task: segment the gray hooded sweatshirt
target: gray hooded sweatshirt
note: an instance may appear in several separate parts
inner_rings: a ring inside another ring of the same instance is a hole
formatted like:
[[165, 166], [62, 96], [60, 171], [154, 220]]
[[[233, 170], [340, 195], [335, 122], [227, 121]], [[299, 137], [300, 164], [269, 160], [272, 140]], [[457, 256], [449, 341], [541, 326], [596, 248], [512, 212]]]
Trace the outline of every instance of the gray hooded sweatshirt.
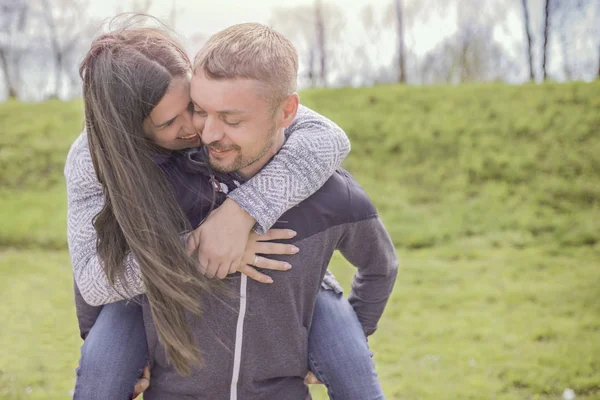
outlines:
[[[308, 340], [316, 297], [325, 277], [324, 287], [336, 289], [336, 285], [325, 271], [336, 249], [357, 268], [349, 298], [367, 335], [374, 332], [394, 285], [398, 264], [395, 249], [373, 205], [364, 191], [346, 171], [340, 169], [314, 194], [284, 214], [273, 227], [294, 229], [299, 234], [289, 242], [300, 248], [298, 255], [277, 257], [294, 265], [290, 271], [261, 271], [273, 277], [274, 283], [270, 285], [258, 283], [240, 274], [231, 275], [224, 281], [230, 292], [203, 295], [204, 315], [200, 318], [188, 317], [194, 336], [202, 352], [204, 365], [193, 368], [191, 377], [181, 377], [167, 362], [164, 349], [158, 341], [148, 304], [143, 303], [144, 317], [153, 373], [151, 386], [145, 394], [146, 400], [205, 399], [276, 399], [280, 400], [310, 398], [304, 378], [308, 370]], [[177, 174], [191, 187], [202, 188], [203, 193], [219, 187], [218, 202], [225, 200], [225, 193], [236, 188], [239, 183], [229, 176], [213, 174], [203, 167], [203, 151], [188, 152], [171, 164], [170, 174]], [[194, 211], [188, 211], [188, 216], [194, 218]], [[180, 198], [180, 205], [187, 203]], [[206, 204], [205, 213], [211, 208]]]

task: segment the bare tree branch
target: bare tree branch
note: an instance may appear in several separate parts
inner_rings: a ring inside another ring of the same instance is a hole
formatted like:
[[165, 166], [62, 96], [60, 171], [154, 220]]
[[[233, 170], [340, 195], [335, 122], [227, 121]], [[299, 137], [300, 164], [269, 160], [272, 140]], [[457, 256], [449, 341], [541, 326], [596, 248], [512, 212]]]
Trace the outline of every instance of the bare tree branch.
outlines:
[[527, 43], [528, 64], [529, 68], [529, 81], [533, 82], [535, 79], [533, 63], [532, 44], [532, 39], [530, 27], [530, 21], [527, 0], [522, 0], [522, 5], [524, 20], [524, 26], [526, 35]]
[[544, 37], [543, 44], [543, 57], [542, 66], [543, 76], [543, 80], [546, 81], [548, 76], [547, 73], [548, 48], [548, 43], [550, 24], [550, 0], [545, 0], [544, 24], [544, 28], [543, 37]]

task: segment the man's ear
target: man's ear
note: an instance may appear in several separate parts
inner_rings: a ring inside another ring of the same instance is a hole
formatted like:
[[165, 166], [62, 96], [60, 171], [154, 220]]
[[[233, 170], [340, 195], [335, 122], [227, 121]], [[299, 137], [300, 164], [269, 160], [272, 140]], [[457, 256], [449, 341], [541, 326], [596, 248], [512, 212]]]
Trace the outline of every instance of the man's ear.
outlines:
[[290, 95], [284, 101], [282, 109], [283, 119], [281, 124], [281, 128], [286, 128], [292, 123], [296, 116], [299, 104], [299, 94], [295, 92]]

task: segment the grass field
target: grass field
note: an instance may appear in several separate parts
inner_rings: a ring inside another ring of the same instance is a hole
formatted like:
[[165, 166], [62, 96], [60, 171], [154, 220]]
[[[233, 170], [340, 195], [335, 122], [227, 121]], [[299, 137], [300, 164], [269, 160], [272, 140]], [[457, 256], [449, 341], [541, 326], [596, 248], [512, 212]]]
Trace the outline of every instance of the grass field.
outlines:
[[[301, 93], [303, 102], [338, 122], [350, 136], [354, 149], [345, 164], [373, 198], [397, 246], [402, 264], [397, 284], [378, 331], [370, 341], [388, 399], [408, 400], [427, 399], [560, 399], [565, 388], [574, 389], [578, 399], [600, 399], [600, 82], [517, 86], [483, 85], [452, 87], [379, 87], [364, 89], [317, 90]], [[72, 283], [65, 234], [65, 194], [62, 170], [67, 149], [82, 127], [81, 102], [30, 104], [12, 102], [0, 104], [0, 387], [0, 399], [67, 399], [72, 388], [80, 343], [72, 301]], [[338, 256], [331, 267], [347, 288], [354, 271]], [[314, 398], [325, 399], [323, 391], [316, 388]]]

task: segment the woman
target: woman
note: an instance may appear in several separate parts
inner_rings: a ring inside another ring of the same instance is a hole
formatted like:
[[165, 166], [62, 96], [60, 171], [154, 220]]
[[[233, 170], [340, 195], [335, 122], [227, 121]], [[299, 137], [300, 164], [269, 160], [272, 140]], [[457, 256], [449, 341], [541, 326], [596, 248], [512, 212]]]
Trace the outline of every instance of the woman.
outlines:
[[[85, 102], [86, 132], [73, 145], [65, 168], [69, 202], [69, 244], [77, 287], [88, 303], [98, 306], [145, 293], [161, 341], [172, 364], [183, 374], [199, 359], [199, 351], [191, 338], [185, 312], [201, 315], [200, 293], [219, 290], [210, 277], [224, 278], [227, 274], [238, 271], [267, 283], [249, 264], [272, 269], [286, 269], [284, 264], [258, 257], [257, 253], [286, 254], [294, 250], [284, 245], [268, 250], [273, 244], [261, 243], [249, 232], [255, 221], [264, 232], [289, 208], [318, 189], [348, 152], [347, 139], [329, 122], [306, 110], [305, 124], [299, 123], [280, 154], [255, 178], [230, 194], [229, 199], [206, 219], [192, 235], [198, 242], [199, 263], [186, 252], [180, 236], [202, 221], [187, 221], [184, 197], [210, 195], [193, 191], [169, 172], [169, 161], [175, 153], [201, 144], [191, 124], [189, 91], [190, 62], [181, 46], [161, 29], [126, 27], [96, 39], [81, 66]], [[115, 303], [98, 310], [89, 310], [79, 301], [78, 315], [85, 325], [84, 315], [99, 315], [92, 328], [82, 326], [82, 333], [86, 335], [75, 394], [77, 398], [127, 398], [139, 371], [146, 363], [144, 328], [139, 307], [130, 303]], [[327, 313], [315, 313], [312, 332], [340, 332], [328, 340], [347, 341], [350, 357], [368, 366], [366, 380], [329, 365], [327, 338], [319, 337], [319, 349], [310, 348], [312, 365], [318, 365], [318, 377], [326, 383], [331, 393], [342, 393], [355, 386], [360, 399], [382, 398], [367, 346], [356, 317], [343, 298], [323, 289], [316, 307], [340, 314], [350, 330], [328, 328]], [[269, 172], [288, 169], [290, 185], [272, 197], [258, 189], [268, 185]], [[333, 155], [312, 151], [310, 134], [326, 138], [338, 152]], [[95, 370], [108, 360], [117, 360], [122, 372], [110, 369]], [[266, 239], [289, 238], [288, 232], [272, 232]], [[98, 379], [107, 376], [112, 384], [99, 386]], [[115, 375], [123, 382], [116, 384]]]

